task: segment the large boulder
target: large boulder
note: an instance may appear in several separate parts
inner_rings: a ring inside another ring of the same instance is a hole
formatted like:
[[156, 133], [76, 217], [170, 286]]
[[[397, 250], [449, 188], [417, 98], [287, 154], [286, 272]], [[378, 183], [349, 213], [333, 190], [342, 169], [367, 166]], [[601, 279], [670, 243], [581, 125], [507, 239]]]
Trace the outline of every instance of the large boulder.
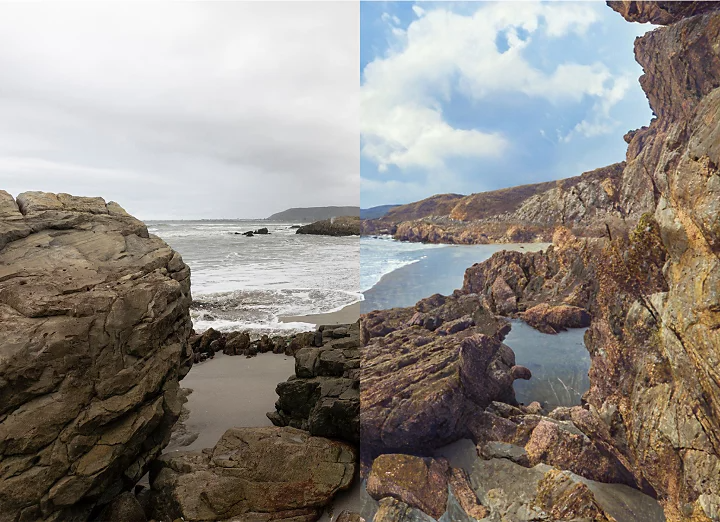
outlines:
[[240, 522], [311, 522], [317, 519], [324, 506], [328, 504], [337, 492], [348, 488], [352, 482], [356, 467], [356, 450], [349, 444], [311, 436], [306, 432], [292, 428], [266, 427], [262, 428], [233, 428], [227, 431], [213, 448], [200, 451], [166, 454], [152, 464], [150, 479], [152, 491], [151, 515], [158, 520], [173, 520], [180, 518], [191, 521], [233, 520]]
[[178, 382], [192, 364], [187, 341], [191, 326], [189, 269], [172, 249], [159, 238], [149, 235], [145, 225], [114, 204], [98, 198], [82, 198], [64, 194], [24, 193], [14, 201], [6, 192], [0, 193], [0, 520], [84, 520], [121, 492], [130, 488], [146, 473], [150, 461], [162, 453], [181, 408]]

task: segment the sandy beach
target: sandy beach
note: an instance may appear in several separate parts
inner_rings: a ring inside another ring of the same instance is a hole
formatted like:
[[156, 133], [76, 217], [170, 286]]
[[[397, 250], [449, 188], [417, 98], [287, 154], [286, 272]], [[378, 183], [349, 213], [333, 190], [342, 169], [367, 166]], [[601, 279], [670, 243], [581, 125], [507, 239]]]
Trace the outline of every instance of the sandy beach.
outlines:
[[288, 323], [293, 322], [300, 322], [318, 325], [327, 325], [348, 324], [355, 323], [360, 317], [360, 313], [361, 302], [357, 302], [346, 306], [338, 311], [321, 314], [315, 314], [300, 316], [285, 316], [280, 318], [280, 321]]

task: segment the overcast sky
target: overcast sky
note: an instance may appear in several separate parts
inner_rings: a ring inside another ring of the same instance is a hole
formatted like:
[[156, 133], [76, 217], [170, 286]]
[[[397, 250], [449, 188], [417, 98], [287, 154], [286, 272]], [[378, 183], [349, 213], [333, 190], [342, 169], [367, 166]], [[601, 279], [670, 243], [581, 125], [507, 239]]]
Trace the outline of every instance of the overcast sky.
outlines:
[[420, 200], [433, 194], [453, 192], [464, 194], [568, 177], [624, 159], [627, 146], [621, 137], [629, 130], [649, 123], [652, 114], [637, 79], [643, 71], [633, 58], [633, 40], [653, 26], [629, 23], [602, 2], [564, 2], [366, 2], [361, 5], [361, 121], [362, 143], [361, 170], [361, 203], [363, 207]]
[[24, 191], [38, 190], [96, 196], [116, 201], [139, 218], [261, 218], [294, 206], [353, 205], [359, 204], [359, 6], [353, 2], [102, 2], [4, 3], [0, 3], [0, 186], [14, 195]]

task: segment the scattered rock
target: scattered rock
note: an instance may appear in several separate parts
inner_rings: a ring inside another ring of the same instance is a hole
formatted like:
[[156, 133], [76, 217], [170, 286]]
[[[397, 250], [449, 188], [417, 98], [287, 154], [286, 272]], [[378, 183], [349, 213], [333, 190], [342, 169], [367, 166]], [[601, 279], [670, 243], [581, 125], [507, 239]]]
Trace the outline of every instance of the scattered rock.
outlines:
[[[295, 352], [295, 375], [277, 386], [276, 391], [279, 397], [275, 412], [268, 413], [268, 417], [275, 426], [290, 426], [309, 431], [312, 435], [337, 438], [356, 444], [360, 443], [360, 426], [359, 422], [360, 400], [360, 386], [359, 375], [360, 359], [359, 322], [355, 324], [331, 330], [324, 326], [319, 332], [332, 331], [333, 335], [320, 337], [320, 347], [312, 344], [319, 338], [313, 333], [306, 337], [306, 345]], [[345, 330], [346, 336], [338, 337], [334, 335], [337, 330]]]

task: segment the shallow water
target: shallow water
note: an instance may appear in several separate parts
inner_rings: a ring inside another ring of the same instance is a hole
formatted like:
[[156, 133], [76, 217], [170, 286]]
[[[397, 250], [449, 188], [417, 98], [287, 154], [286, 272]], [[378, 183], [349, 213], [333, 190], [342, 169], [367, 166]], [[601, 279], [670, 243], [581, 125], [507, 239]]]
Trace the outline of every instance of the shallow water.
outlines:
[[[290, 223], [239, 220], [235, 221], [178, 221], [148, 222], [148, 231], [159, 236], [182, 255], [191, 270], [192, 292], [194, 300], [192, 315], [194, 327], [199, 332], [211, 327], [223, 331], [245, 329], [257, 334], [287, 334], [312, 329], [313, 325], [300, 322], [290, 323], [278, 321], [280, 316], [303, 315], [332, 312], [361, 299], [359, 268], [359, 237], [333, 237], [296, 234]], [[271, 234], [246, 237], [239, 233], [266, 227]]]
[[588, 372], [590, 365], [590, 357], [583, 340], [586, 328], [573, 329], [553, 335], [541, 333], [519, 320], [512, 320], [512, 329], [504, 342], [514, 350], [516, 357], [516, 364], [525, 366], [531, 370], [532, 378], [528, 381], [516, 380], [514, 384], [517, 400], [521, 403], [528, 404], [533, 401], [538, 401], [548, 410], [558, 406], [566, 406], [579, 405], [582, 396], [589, 388]]
[[295, 361], [293, 357], [268, 353], [251, 358], [240, 356], [229, 356], [219, 353], [214, 358], [194, 365], [181, 383], [182, 387], [193, 389], [186, 404], [191, 416], [184, 422], [187, 432], [199, 434], [198, 438], [189, 446], [170, 448], [170, 450], [196, 450], [213, 447], [228, 428], [235, 427], [250, 427], [273, 426], [265, 414], [275, 410], [275, 403], [278, 398], [275, 389], [278, 383], [285, 381], [295, 373]]

